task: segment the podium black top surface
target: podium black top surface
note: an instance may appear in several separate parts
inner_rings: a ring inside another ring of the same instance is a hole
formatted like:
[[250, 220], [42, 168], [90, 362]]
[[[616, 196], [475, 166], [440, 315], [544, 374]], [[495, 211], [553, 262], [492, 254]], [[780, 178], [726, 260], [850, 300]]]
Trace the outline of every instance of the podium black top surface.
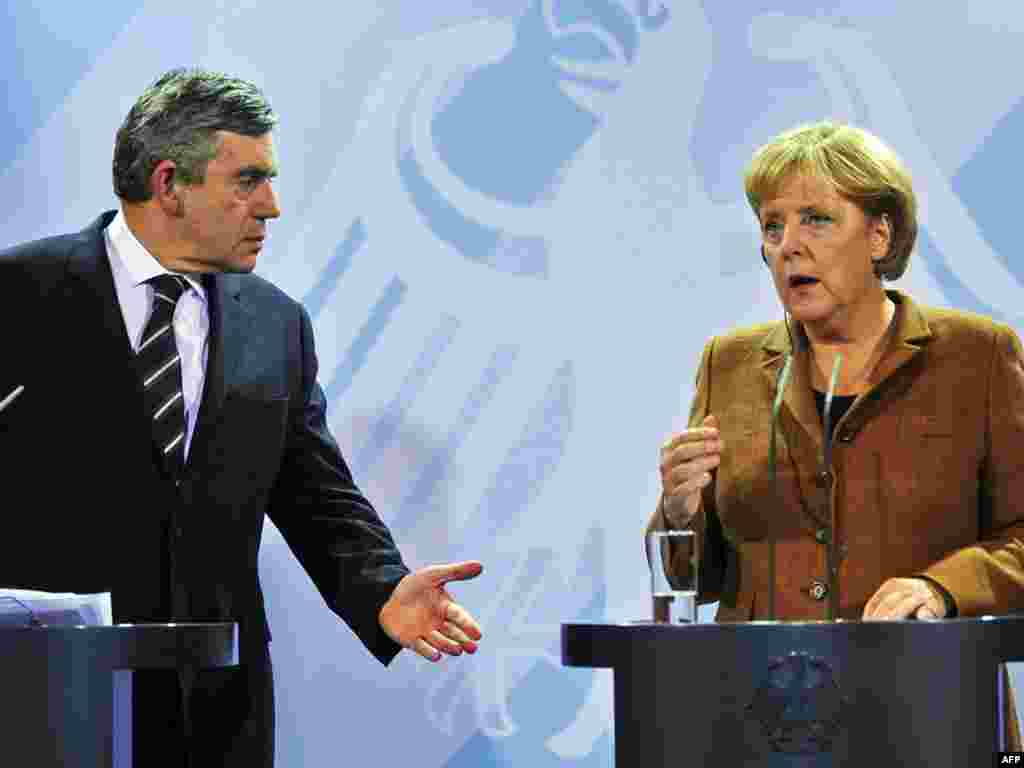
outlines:
[[641, 621], [617, 623], [564, 623], [561, 628], [562, 662], [568, 666], [591, 667], [614, 667], [656, 647], [672, 651], [681, 650], [677, 643], [703, 647], [707, 644], [726, 643], [725, 647], [746, 646], [763, 649], [766, 653], [788, 651], [796, 644], [815, 648], [823, 652], [856, 648], [863, 651], [889, 649], [902, 656], [911, 649], [928, 657], [949, 658], [945, 654], [966, 644], [971, 656], [1001, 661], [1024, 661], [1024, 615], [932, 620], [872, 621], [815, 621], [811, 622], [765, 621], [672, 625]]
[[146, 669], [190, 666], [199, 668], [232, 666], [238, 664], [237, 643], [237, 624], [229, 622], [210, 623], [121, 624], [109, 626], [15, 627], [0, 628], [0, 658], [25, 661], [32, 657], [60, 654], [66, 657], [87, 659], [92, 669]]

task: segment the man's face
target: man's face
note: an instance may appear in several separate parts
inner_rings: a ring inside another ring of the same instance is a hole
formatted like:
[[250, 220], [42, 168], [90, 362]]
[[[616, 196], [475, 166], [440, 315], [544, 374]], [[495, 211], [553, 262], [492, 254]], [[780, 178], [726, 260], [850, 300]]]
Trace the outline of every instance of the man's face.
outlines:
[[256, 138], [220, 130], [217, 135], [221, 143], [216, 156], [208, 162], [204, 182], [181, 188], [181, 237], [192, 246], [185, 260], [190, 269], [201, 272], [252, 272], [267, 233], [267, 221], [281, 215], [271, 181], [277, 173], [272, 136], [269, 132]]

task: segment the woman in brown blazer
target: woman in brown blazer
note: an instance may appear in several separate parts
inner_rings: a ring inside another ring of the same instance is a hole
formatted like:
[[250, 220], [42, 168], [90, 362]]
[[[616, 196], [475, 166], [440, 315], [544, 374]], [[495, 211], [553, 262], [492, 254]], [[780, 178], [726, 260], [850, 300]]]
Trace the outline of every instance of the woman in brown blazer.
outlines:
[[[766, 618], [773, 597], [777, 619], [944, 617], [1004, 613], [1024, 609], [1024, 364], [1019, 337], [1008, 327], [974, 314], [918, 305], [906, 294], [883, 287], [904, 272], [916, 237], [916, 205], [910, 177], [896, 156], [877, 138], [858, 128], [824, 122], [785, 132], [756, 152], [745, 179], [746, 193], [763, 233], [763, 252], [788, 320], [742, 329], [710, 340], [703, 351], [688, 429], [666, 441], [661, 452], [662, 498], [648, 529], [694, 527], [702, 531], [701, 599], [720, 602], [716, 619], [738, 621]], [[769, 467], [769, 429], [773, 402], [786, 356], [792, 355], [791, 375], [779, 414], [774, 484]], [[824, 466], [823, 405], [837, 354], [842, 356], [829, 415], [832, 429], [829, 466]], [[768, 582], [770, 547], [778, 564], [773, 585]]]
[[[823, 122], [786, 131], [756, 152], [744, 178], [746, 194], [762, 231], [762, 253], [786, 313], [784, 321], [741, 329], [708, 341], [701, 358], [688, 429], [671, 437], [661, 448], [662, 497], [647, 530], [694, 527], [701, 535], [700, 601], [719, 601], [717, 621], [785, 620], [937, 618], [1007, 613], [1024, 609], [1024, 364], [1020, 340], [1011, 328], [976, 314], [922, 306], [882, 282], [903, 275], [917, 235], [916, 204], [909, 175], [894, 153], [873, 135], [852, 126]], [[778, 416], [773, 473], [769, 450], [772, 406], [781, 383], [785, 388]], [[825, 400], [836, 371], [828, 415], [831, 435], [825, 439]], [[1019, 744], [1015, 718], [1009, 717], [1011, 746]], [[791, 356], [788, 385], [780, 374]]]

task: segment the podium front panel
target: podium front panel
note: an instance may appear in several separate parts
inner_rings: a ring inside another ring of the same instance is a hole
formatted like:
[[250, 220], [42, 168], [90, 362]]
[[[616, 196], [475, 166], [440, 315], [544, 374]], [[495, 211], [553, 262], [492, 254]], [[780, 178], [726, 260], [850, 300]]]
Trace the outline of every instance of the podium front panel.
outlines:
[[757, 766], [761, 768], [848, 766], [949, 766], [988, 765], [1001, 745], [1000, 663], [1024, 659], [1024, 618], [1008, 617], [935, 621], [708, 624], [677, 626], [646, 624], [565, 624], [562, 629], [563, 663], [571, 666], [606, 667], [614, 669], [616, 765], [620, 766]]
[[237, 626], [232, 623], [125, 625], [98, 627], [33, 627], [0, 629], [0, 765], [48, 767], [111, 768], [114, 756], [114, 670], [197, 668], [232, 666], [237, 664]]

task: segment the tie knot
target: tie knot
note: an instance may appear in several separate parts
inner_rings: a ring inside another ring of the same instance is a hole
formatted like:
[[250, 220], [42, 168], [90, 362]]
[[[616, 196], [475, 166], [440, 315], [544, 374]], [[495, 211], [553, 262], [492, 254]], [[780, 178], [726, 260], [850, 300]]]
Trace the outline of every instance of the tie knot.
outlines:
[[161, 274], [147, 281], [154, 289], [155, 301], [164, 301], [169, 303], [171, 307], [175, 306], [187, 287], [185, 280], [181, 276], [170, 274]]

